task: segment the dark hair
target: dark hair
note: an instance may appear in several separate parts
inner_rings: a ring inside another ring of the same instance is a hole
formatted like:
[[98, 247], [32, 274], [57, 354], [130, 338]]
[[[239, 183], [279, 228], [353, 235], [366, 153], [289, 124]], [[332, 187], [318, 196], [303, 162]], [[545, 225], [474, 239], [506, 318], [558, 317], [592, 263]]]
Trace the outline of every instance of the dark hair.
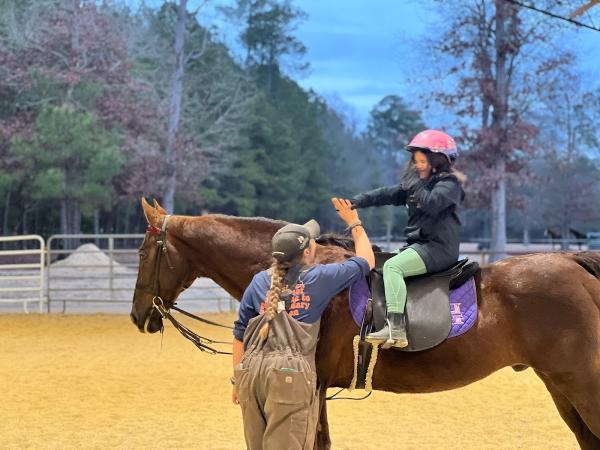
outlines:
[[[451, 164], [445, 154], [428, 151], [424, 151], [425, 154], [428, 160], [432, 170], [432, 173], [441, 173], [445, 172], [447, 173], [451, 173]], [[414, 153], [413, 156], [414, 159]]]
[[[426, 157], [431, 167], [431, 174], [450, 173], [454, 173], [454, 172], [448, 159], [444, 154], [440, 153], [432, 152], [426, 149], [419, 149]], [[412, 156], [403, 170], [402, 178], [402, 182], [405, 188], [411, 188], [419, 179], [419, 177], [415, 170], [414, 161], [414, 152], [412, 152]]]

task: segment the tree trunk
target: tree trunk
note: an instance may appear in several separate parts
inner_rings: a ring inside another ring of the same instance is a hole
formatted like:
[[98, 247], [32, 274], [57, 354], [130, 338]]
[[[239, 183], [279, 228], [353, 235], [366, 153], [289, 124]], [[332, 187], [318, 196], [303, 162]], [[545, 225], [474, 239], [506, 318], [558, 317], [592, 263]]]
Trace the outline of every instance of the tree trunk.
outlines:
[[491, 249], [493, 253], [490, 261], [495, 261], [506, 257], [506, 178], [505, 155], [506, 150], [505, 145], [507, 127], [508, 99], [507, 59], [506, 28], [506, 2], [502, 0], [495, 0], [496, 14], [495, 52], [496, 96], [494, 100], [492, 118], [492, 128], [494, 132], [494, 142], [497, 157], [494, 166], [494, 173], [496, 181], [492, 191], [492, 230]]
[[[68, 199], [62, 197], [61, 201], [60, 218], [60, 234], [68, 234], [69, 230], [68, 225]], [[63, 244], [63, 249], [69, 249], [71, 248], [69, 240], [65, 240]]]
[[530, 244], [530, 238], [528, 225], [526, 222], [523, 229], [523, 243], [526, 247], [527, 246]]
[[37, 232], [38, 234], [42, 234], [41, 233], [39, 222], [39, 208], [36, 204], [33, 209], [33, 230]]
[[124, 232], [125, 234], [129, 234], [131, 229], [131, 214], [132, 202], [127, 202], [124, 216], [125, 218], [125, 225]]
[[[74, 234], [76, 235], [81, 234], [81, 217], [80, 204], [79, 200], [72, 199], [70, 203], [70, 234]], [[73, 239], [73, 244], [74, 248], [78, 247], [80, 243], [79, 239]]]
[[112, 210], [114, 211], [113, 216], [115, 217], [113, 233], [117, 234], [120, 233], [121, 228], [122, 214], [121, 212], [123, 208], [121, 203], [120, 203]]
[[28, 214], [28, 210], [27, 206], [25, 206], [22, 213], [22, 234], [28, 234], [27, 218]]
[[116, 214], [117, 216], [118, 207], [118, 203], [113, 203], [109, 214], [106, 215], [105, 220], [105, 230], [109, 233], [115, 233], [114, 224], [114, 218]]
[[530, 244], [530, 234], [529, 229], [530, 225], [529, 220], [529, 211], [527, 199], [523, 211], [523, 244], [526, 246]]
[[168, 168], [172, 171], [168, 176], [166, 190], [164, 197], [164, 208], [172, 214], [174, 211], [174, 200], [176, 192], [177, 176], [177, 138], [179, 133], [181, 113], [184, 67], [184, 51], [186, 24], [187, 6], [187, 0], [180, 0], [178, 6], [174, 48], [176, 61], [174, 70], [171, 79], [169, 98], [169, 112], [166, 156]]
[[9, 215], [10, 207], [11, 193], [9, 190], [6, 195], [5, 200], [3, 219], [2, 233], [6, 236], [10, 234], [8, 230]]
[[[100, 212], [98, 208], [96, 208], [95, 210], [94, 208], [93, 219], [93, 233], [96, 234], [100, 234]], [[96, 246], [100, 247], [100, 239], [96, 237], [95, 242]]]
[[503, 158], [496, 163], [496, 169], [501, 176], [494, 188], [492, 192], [492, 232], [491, 251], [493, 252], [490, 257], [490, 262], [492, 262], [506, 257], [506, 189], [505, 164]]

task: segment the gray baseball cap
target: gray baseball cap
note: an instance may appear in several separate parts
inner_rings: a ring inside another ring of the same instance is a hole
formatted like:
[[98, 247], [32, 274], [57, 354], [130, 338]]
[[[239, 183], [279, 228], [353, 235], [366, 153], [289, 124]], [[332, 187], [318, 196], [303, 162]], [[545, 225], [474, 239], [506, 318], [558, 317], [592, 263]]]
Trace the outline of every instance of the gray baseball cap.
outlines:
[[276, 232], [272, 239], [272, 254], [278, 261], [283, 262], [292, 260], [299, 255], [302, 251], [308, 247], [310, 240], [320, 236], [320, 225], [313, 219], [303, 225], [295, 224], [290, 224], [286, 225]]

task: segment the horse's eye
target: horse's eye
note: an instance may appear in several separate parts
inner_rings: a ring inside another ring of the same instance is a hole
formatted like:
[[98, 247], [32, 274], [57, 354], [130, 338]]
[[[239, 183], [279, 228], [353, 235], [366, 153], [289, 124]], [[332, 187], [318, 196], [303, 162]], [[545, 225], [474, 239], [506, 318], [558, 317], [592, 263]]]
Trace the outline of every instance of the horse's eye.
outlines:
[[147, 256], [147, 255], [146, 251], [142, 250], [139, 250], [138, 253], [141, 260], [142, 258], [142, 260], [146, 258]]

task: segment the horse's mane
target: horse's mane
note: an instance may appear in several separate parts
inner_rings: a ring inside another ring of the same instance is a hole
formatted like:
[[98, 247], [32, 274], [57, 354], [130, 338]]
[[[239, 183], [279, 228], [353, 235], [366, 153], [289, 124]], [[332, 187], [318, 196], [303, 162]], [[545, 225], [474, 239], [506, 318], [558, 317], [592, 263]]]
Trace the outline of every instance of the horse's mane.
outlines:
[[211, 217], [219, 219], [231, 220], [247, 222], [270, 224], [274, 225], [283, 226], [287, 224], [288, 222], [281, 220], [274, 219], [262, 217], [258, 216], [254, 217], [234, 216], [222, 214], [210, 214], [205, 216], [197, 216], [200, 217]]
[[[351, 236], [332, 233], [324, 233], [314, 240], [319, 244], [325, 246], [332, 246], [339, 247], [354, 252], [355, 250], [354, 242]], [[249, 222], [260, 225], [261, 224], [274, 225], [280, 228], [281, 227], [289, 223], [285, 221], [262, 217], [244, 217], [232, 216], [221, 214], [211, 214], [208, 216], [220, 219], [231, 220]], [[372, 245], [374, 251], [380, 252], [381, 248], [375, 245]]]
[[573, 255], [573, 259], [581, 266], [594, 276], [600, 279], [600, 253], [587, 251], [588, 252], [579, 252]]

